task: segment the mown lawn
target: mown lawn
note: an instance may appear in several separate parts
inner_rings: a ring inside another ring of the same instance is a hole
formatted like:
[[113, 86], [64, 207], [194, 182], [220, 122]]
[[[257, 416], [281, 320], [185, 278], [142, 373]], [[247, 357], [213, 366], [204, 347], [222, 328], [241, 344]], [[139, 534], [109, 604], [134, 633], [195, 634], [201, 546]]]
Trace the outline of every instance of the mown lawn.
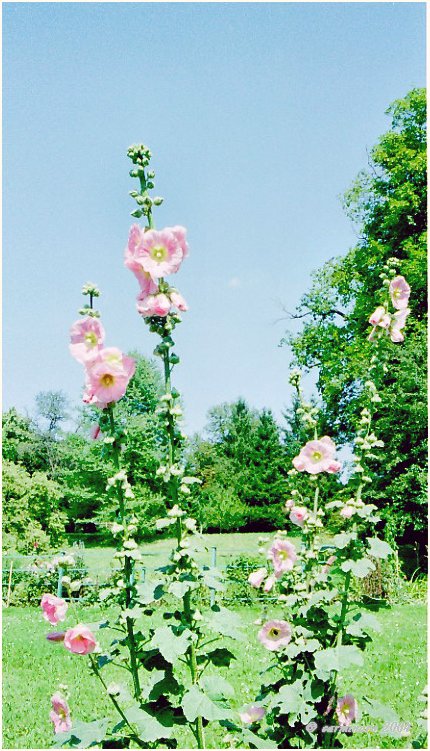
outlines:
[[[11, 608], [3, 611], [3, 749], [49, 748], [53, 742], [52, 727], [48, 717], [50, 709], [50, 697], [62, 682], [68, 685], [71, 695], [70, 703], [73, 716], [86, 721], [105, 716], [111, 712], [111, 705], [100, 689], [97, 678], [89, 673], [86, 658], [69, 654], [61, 644], [50, 643], [44, 638], [48, 628], [38, 608]], [[342, 686], [345, 692], [353, 692], [361, 705], [363, 695], [378, 700], [395, 709], [401, 720], [412, 724], [411, 738], [395, 741], [373, 734], [344, 738], [344, 744], [348, 747], [377, 748], [410, 747], [413, 737], [417, 735], [416, 719], [424, 706], [417, 699], [426, 683], [426, 608], [423, 603], [398, 605], [380, 611], [378, 615], [384, 630], [366, 650], [364, 668], [350, 670], [342, 676]], [[259, 687], [259, 673], [266, 666], [269, 656], [256, 639], [257, 626], [252, 622], [261, 614], [258, 607], [243, 607], [236, 609], [244, 619], [246, 637], [243, 642], [234, 643], [233, 650], [238, 657], [225, 674], [236, 689], [234, 702], [236, 709], [253, 699]], [[215, 727], [207, 732], [208, 747], [224, 747], [225, 730]], [[79, 617], [86, 622], [96, 621], [101, 616], [98, 607], [80, 607]], [[107, 680], [123, 681], [126, 672], [109, 666], [104, 670]], [[179, 740], [183, 748], [192, 744], [188, 736], [182, 735]], [[100, 632], [102, 642], [111, 638], [106, 629]], [[377, 721], [369, 721], [365, 723], [383, 725]]]

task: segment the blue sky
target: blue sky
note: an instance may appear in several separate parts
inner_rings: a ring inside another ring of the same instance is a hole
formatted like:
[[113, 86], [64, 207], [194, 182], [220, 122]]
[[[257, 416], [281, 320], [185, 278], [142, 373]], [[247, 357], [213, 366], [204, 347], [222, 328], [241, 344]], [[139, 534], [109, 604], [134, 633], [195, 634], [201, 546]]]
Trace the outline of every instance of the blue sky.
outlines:
[[188, 229], [191, 254], [174, 280], [191, 306], [176, 337], [182, 362], [176, 370], [176, 383], [183, 393], [188, 430], [201, 430], [210, 406], [244, 396], [254, 407], [271, 407], [278, 418], [288, 401], [289, 351], [277, 346], [285, 330], [282, 305], [292, 310], [309, 286], [311, 271], [333, 256], [345, 253], [357, 238], [338, 198], [366, 163], [366, 152], [390, 125], [384, 109], [412, 88], [425, 85], [425, 5], [421, 3], [7, 3], [3, 5], [3, 158], [4, 166], [3, 311], [3, 406], [32, 411], [35, 394], [42, 390], [64, 390], [75, 404], [80, 398], [83, 371], [68, 353], [68, 330], [83, 299], [79, 293], [83, 282], [93, 280], [103, 289], [100, 304], [109, 345], [150, 355], [156, 343], [135, 311], [136, 280], [122, 265], [133, 204], [127, 192], [135, 187], [128, 173], [127, 146], [142, 141], [151, 146], [157, 193], [166, 200], [155, 216], [158, 227], [183, 223]]

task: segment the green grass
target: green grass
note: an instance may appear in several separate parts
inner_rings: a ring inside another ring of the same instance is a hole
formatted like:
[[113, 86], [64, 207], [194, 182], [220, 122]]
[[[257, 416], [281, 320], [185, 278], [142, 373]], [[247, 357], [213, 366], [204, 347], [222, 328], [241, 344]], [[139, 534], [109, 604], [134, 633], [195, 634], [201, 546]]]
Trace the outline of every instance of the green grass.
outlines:
[[[74, 718], [87, 721], [111, 714], [111, 704], [100, 689], [97, 678], [89, 673], [87, 660], [67, 653], [62, 644], [48, 643], [44, 636], [49, 629], [38, 608], [11, 608], [3, 611], [3, 748], [49, 748], [53, 741], [52, 726], [49, 720], [50, 697], [62, 682], [67, 684], [71, 695], [70, 704]], [[367, 649], [363, 668], [350, 670], [341, 677], [342, 691], [354, 694], [361, 706], [365, 695], [394, 708], [402, 721], [412, 723], [412, 736], [408, 739], [394, 741], [375, 734], [344, 737], [344, 746], [351, 748], [376, 748], [409, 747], [413, 738], [418, 734], [415, 722], [424, 706], [417, 700], [426, 682], [426, 648], [425, 644], [426, 608], [422, 601], [400, 604], [381, 610], [378, 615], [384, 630]], [[246, 639], [232, 647], [237, 657], [225, 675], [235, 688], [234, 704], [237, 709], [255, 698], [259, 687], [259, 674], [268, 663], [269, 655], [256, 639], [257, 626], [253, 623], [261, 614], [261, 606], [235, 607], [245, 625]], [[211, 546], [217, 546], [217, 565], [222, 569], [234, 558], [242, 554], [253, 556], [258, 554], [258, 533], [239, 534], [205, 535], [204, 540], [207, 549], [199, 554], [201, 562], [211, 563]], [[102, 581], [109, 577], [112, 548], [86, 548], [83, 552], [90, 575]], [[152, 571], [166, 562], [166, 555], [174, 545], [173, 541], [164, 539], [140, 546], [149, 577]], [[214, 724], [206, 732], [208, 748], [224, 748], [225, 731]], [[79, 619], [88, 623], [106, 616], [95, 606], [78, 605]], [[127, 673], [109, 665], [104, 671], [104, 679], [122, 682]], [[177, 738], [182, 748], [194, 746], [194, 740], [181, 729]], [[108, 644], [112, 636], [107, 629], [99, 632], [102, 644]], [[369, 719], [362, 724], [383, 724]]]
[[[74, 717], [87, 721], [112, 713], [110, 705], [100, 688], [96, 677], [89, 674], [86, 659], [69, 654], [61, 644], [50, 643], [44, 638], [48, 628], [37, 608], [11, 608], [3, 611], [3, 748], [49, 748], [53, 741], [52, 728], [49, 719], [50, 697], [60, 683], [67, 683], [71, 694], [70, 703]], [[364, 667], [348, 671], [342, 678], [341, 685], [345, 692], [353, 692], [361, 705], [363, 695], [376, 699], [394, 708], [402, 721], [413, 723], [412, 739], [416, 733], [415, 721], [423, 707], [417, 700], [426, 682], [426, 659], [425, 636], [426, 609], [424, 604], [408, 604], [382, 610], [379, 615], [384, 633], [366, 650]], [[233, 646], [237, 659], [225, 674], [236, 689], [234, 704], [237, 709], [254, 698], [259, 686], [259, 673], [267, 663], [269, 656], [256, 640], [257, 627], [253, 622], [259, 614], [259, 608], [239, 608], [240, 613], [246, 626], [246, 640]], [[368, 736], [358, 735], [344, 739], [345, 746], [353, 748], [410, 747], [410, 740], [395, 741], [373, 734]], [[207, 731], [208, 747], [223, 747], [224, 730], [215, 726]], [[96, 607], [81, 607], [79, 616], [88, 623], [98, 619], [100, 612]], [[124, 681], [125, 672], [108, 666], [104, 674], [107, 680]], [[183, 747], [191, 746], [191, 740], [182, 732], [180, 740]], [[107, 630], [100, 632], [103, 641], [111, 638]]]
[[[223, 568], [234, 558], [240, 555], [258, 555], [258, 539], [261, 533], [233, 533], [229, 534], [203, 534], [203, 546], [207, 548], [198, 553], [199, 563], [211, 564], [211, 547], [217, 547], [217, 566]], [[102, 581], [108, 577], [114, 548], [108, 547], [88, 547], [83, 550], [84, 559], [89, 571], [89, 575]], [[175, 545], [175, 539], [161, 539], [156, 541], [140, 545], [143, 565], [150, 571], [165, 565], [167, 556]], [[71, 548], [64, 548], [67, 552], [74, 553], [77, 549]]]

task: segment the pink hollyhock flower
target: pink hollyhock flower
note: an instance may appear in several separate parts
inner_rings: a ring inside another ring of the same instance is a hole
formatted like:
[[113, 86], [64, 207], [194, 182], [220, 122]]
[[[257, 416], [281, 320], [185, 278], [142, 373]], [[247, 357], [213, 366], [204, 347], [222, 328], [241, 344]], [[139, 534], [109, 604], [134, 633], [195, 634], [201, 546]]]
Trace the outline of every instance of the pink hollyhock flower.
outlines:
[[125, 393], [129, 382], [135, 371], [135, 360], [126, 356], [117, 348], [105, 348], [99, 351], [95, 360], [87, 364], [86, 371], [86, 381], [83, 399], [85, 403], [92, 404], [104, 409], [109, 403], [118, 401]]
[[249, 574], [248, 580], [249, 584], [255, 588], [259, 588], [264, 580], [268, 573], [266, 568], [261, 568]]
[[411, 288], [403, 276], [397, 276], [390, 282], [389, 291], [392, 303], [395, 308], [399, 310], [407, 309]]
[[43, 612], [43, 616], [51, 625], [55, 625], [60, 621], [65, 621], [68, 606], [67, 602], [61, 598], [51, 594], [44, 594], [41, 599], [41, 607]]
[[251, 704], [246, 706], [239, 712], [239, 716], [241, 720], [244, 724], [252, 724], [261, 720], [266, 715], [266, 710], [262, 707], [256, 704]]
[[266, 593], [271, 591], [276, 582], [276, 576], [272, 575], [267, 578], [267, 579], [263, 588], [264, 592], [266, 592]]
[[391, 323], [389, 331], [390, 337], [392, 342], [399, 343], [404, 341], [404, 337], [401, 331], [405, 326], [407, 318], [410, 312], [410, 308], [404, 308], [406, 309], [397, 310], [393, 315], [391, 319]]
[[141, 292], [137, 297], [137, 312], [145, 317], [154, 316], [158, 316], [163, 317], [167, 316], [171, 308], [171, 302], [165, 293], [161, 293], [147, 296]]
[[134, 273], [139, 283], [142, 292], [144, 296], [155, 294], [158, 290], [158, 286], [152, 279], [150, 274], [144, 270], [140, 261], [140, 251], [142, 247], [142, 239], [144, 232], [136, 223], [130, 228], [128, 244], [125, 250], [125, 254], [124, 263], [126, 267]]
[[149, 274], [153, 281], [165, 276], [177, 272], [185, 255], [186, 247], [185, 235], [186, 231], [183, 227], [166, 228], [160, 231], [152, 229], [144, 232], [134, 224], [130, 231], [128, 246], [125, 252], [125, 265], [134, 272], [140, 281], [144, 273]]
[[79, 624], [76, 626], [66, 631], [64, 641], [65, 648], [75, 654], [85, 655], [93, 652], [97, 644], [95, 637], [87, 626], [83, 624]]
[[292, 509], [294, 506], [294, 500], [292, 499], [288, 499], [285, 504], [285, 507], [287, 511]]
[[84, 364], [96, 356], [104, 341], [105, 335], [104, 329], [101, 323], [98, 319], [88, 316], [77, 321], [73, 324], [70, 330], [71, 343], [69, 347], [72, 356], [79, 362]]
[[300, 527], [303, 527], [304, 521], [308, 518], [309, 514], [308, 510], [304, 507], [293, 506], [290, 513], [289, 517], [292, 523], [293, 523]]
[[355, 699], [352, 695], [348, 694], [338, 700], [336, 707], [336, 712], [338, 719], [339, 725], [344, 726], [349, 726], [353, 720], [357, 717], [358, 709], [358, 705]]
[[51, 697], [52, 709], [49, 716], [54, 725], [54, 732], [56, 734], [70, 730], [72, 726], [69, 707], [67, 701], [57, 692]]
[[355, 509], [351, 506], [345, 506], [345, 507], [341, 509], [340, 514], [342, 517], [347, 518], [351, 518], [354, 513], [355, 513]]
[[280, 620], [273, 620], [266, 623], [258, 633], [258, 639], [265, 647], [271, 651], [276, 651], [288, 645], [291, 639], [292, 631], [290, 626], [287, 622]]
[[181, 249], [183, 254], [183, 260], [188, 256], [188, 245], [186, 241], [186, 230], [183, 226], [177, 225], [171, 228], [172, 233], [174, 234]]
[[65, 636], [65, 632], [64, 631], [62, 632], [51, 632], [46, 635], [46, 639], [50, 641], [59, 642], [64, 641]]
[[188, 310], [188, 306], [185, 300], [181, 294], [175, 290], [171, 290], [170, 294], [169, 294], [171, 302], [179, 311], [185, 312]]
[[275, 540], [268, 552], [268, 557], [273, 563], [275, 574], [277, 578], [283, 573], [292, 569], [297, 558], [296, 550], [293, 544], [285, 540]]
[[305, 471], [311, 474], [317, 474], [324, 471], [331, 473], [338, 472], [342, 465], [334, 459], [336, 448], [334, 443], [328, 436], [324, 436], [323, 438], [307, 442], [300, 452], [298, 456], [293, 459], [293, 466], [299, 471]]

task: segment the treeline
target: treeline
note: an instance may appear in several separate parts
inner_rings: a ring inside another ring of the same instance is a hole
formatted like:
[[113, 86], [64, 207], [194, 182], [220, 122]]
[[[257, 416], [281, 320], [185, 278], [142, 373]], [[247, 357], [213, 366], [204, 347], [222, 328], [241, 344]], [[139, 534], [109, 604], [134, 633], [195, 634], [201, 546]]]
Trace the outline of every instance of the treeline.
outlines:
[[[97, 533], [101, 541], [110, 540], [109, 523], [115, 519], [105, 491], [107, 479], [114, 471], [104, 456], [102, 440], [95, 440], [90, 436], [96, 419], [89, 408], [81, 409], [75, 432], [61, 431], [61, 425], [67, 418], [67, 401], [61, 393], [48, 392], [38, 395], [38, 415], [33, 420], [12, 409], [3, 414], [3, 462], [4, 494], [3, 517], [5, 546], [25, 551], [57, 545], [66, 534]], [[197, 435], [190, 441], [186, 455], [187, 471], [197, 475], [203, 482], [190, 494], [189, 504], [202, 529], [212, 531], [276, 529], [284, 523], [284, 506], [288, 495], [287, 472], [300, 444], [287, 420], [282, 429], [269, 409], [254, 410], [242, 398], [232, 404], [224, 404], [210, 410], [204, 436]], [[139, 521], [140, 539], [151, 538], [155, 533], [155, 522], [164, 510], [163, 483], [156, 475], [159, 458], [159, 425], [156, 410], [158, 396], [161, 392], [161, 377], [154, 363], [133, 352], [139, 364], [126, 397], [119, 403], [118, 408], [127, 430], [127, 440], [123, 458], [135, 495], [134, 512]]]

